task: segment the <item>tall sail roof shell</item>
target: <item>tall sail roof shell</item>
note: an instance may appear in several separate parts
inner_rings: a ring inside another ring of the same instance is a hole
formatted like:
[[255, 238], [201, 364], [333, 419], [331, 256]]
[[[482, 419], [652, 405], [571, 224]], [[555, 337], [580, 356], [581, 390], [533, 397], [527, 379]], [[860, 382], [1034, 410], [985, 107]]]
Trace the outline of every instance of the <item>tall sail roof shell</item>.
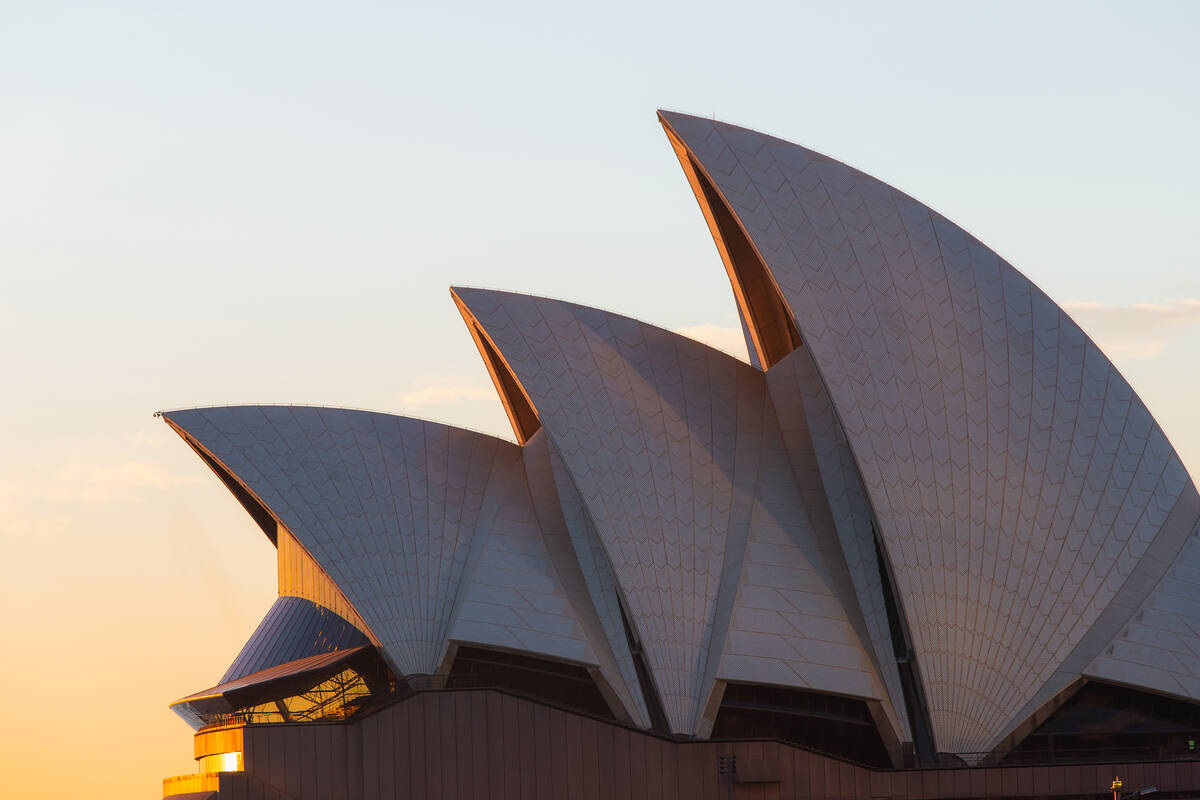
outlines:
[[599, 666], [623, 704], [635, 705], [604, 643], [587, 638], [587, 596], [568, 596], [547, 553], [540, 522], [533, 510], [519, 446], [494, 437], [425, 421], [386, 414], [330, 408], [286, 406], [236, 406], [166, 412], [163, 416], [185, 439], [223, 469], [285, 526], [352, 602], [396, 670], [405, 675], [429, 675], [439, 669], [450, 639], [518, 648]]
[[816, 531], [790, 473], [762, 372], [705, 345], [632, 319], [565, 302], [501, 292], [455, 288], [469, 325], [478, 325], [520, 383], [567, 474], [559, 479], [578, 492], [586, 519], [601, 542], [642, 645], [671, 730], [692, 735], [700, 729], [702, 711], [717, 678], [801, 686], [881, 699], [893, 713], [852, 616], [855, 601], [831, 531]]
[[[731, 258], [759, 259], [768, 279], [754, 290], [777, 293], [827, 388], [865, 484], [910, 626], [939, 750], [959, 752], [986, 751], [1104, 652], [1165, 573], [1196, 523], [1198, 497], [1185, 468], [1139, 398], [1091, 340], [1037, 287], [975, 238], [924, 205], [872, 177], [805, 148], [742, 128], [684, 114], [659, 112], [741, 292]], [[762, 329], [765, 367], [777, 363], [786, 331]], [[736, 223], [731, 242], [724, 239], [713, 203], [721, 204]], [[1153, 546], [1163, 558], [1144, 558]]]

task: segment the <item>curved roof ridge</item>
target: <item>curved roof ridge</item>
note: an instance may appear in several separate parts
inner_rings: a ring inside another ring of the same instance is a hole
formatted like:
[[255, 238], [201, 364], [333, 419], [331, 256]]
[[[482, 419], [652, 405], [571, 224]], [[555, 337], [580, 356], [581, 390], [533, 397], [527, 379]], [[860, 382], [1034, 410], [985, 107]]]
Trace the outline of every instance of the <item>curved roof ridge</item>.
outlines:
[[273, 403], [223, 403], [211, 405], [193, 406], [159, 410], [152, 413], [155, 418], [163, 417], [182, 412], [230, 408], [305, 408], [350, 411], [367, 414], [401, 418], [463, 431], [469, 433], [492, 438], [510, 444], [517, 444], [512, 439], [469, 426], [401, 411], [393, 411], [360, 407], [309, 403], [296, 403], [277, 402]]
[[[860, 176], [882, 184], [912, 200], [948, 222], [950, 218], [936, 207], [878, 177], [864, 168], [828, 154], [822, 150], [785, 139], [758, 129], [713, 116], [706, 117], [685, 111], [659, 108], [656, 113], [660, 121], [671, 118], [700, 120], [710, 122], [748, 132], [784, 145], [801, 149], [828, 162], [845, 168]], [[951, 221], [954, 226], [973, 238], [983, 241], [969, 230]], [[1033, 285], [1037, 286], [1036, 282], [1029, 280]]]
[[451, 285], [450, 290], [455, 296], [462, 292], [477, 292], [492, 295], [506, 295], [562, 304], [579, 308], [603, 313], [607, 316], [629, 321], [698, 344], [755, 369], [760, 369], [747, 361], [720, 348], [668, 327], [601, 306], [596, 306], [566, 299], [507, 289], [478, 286]]

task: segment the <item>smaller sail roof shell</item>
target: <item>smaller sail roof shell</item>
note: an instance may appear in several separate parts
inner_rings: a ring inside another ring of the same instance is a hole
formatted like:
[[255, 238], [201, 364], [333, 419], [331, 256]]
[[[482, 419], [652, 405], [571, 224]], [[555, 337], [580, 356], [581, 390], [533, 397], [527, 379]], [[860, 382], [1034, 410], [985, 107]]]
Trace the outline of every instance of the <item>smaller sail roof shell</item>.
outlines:
[[615, 673], [607, 643], [590, 641], [581, 616], [595, 615], [585, 594], [569, 598], [547, 553], [542, 525], [533, 510], [519, 447], [502, 439], [430, 422], [380, 413], [316, 407], [238, 406], [166, 412], [167, 422], [282, 524], [324, 570], [362, 617], [393, 668], [403, 676], [431, 675], [440, 667], [451, 639], [521, 648], [567, 660], [599, 665], [623, 704], [636, 707], [630, 690]]
[[[556, 300], [486, 290], [454, 288], [469, 325], [477, 325], [519, 383], [566, 474], [558, 477], [581, 498], [583, 516], [601, 543], [644, 651], [671, 730], [689, 735], [701, 730], [703, 710], [716, 679], [785, 683], [880, 699], [882, 691], [876, 672], [847, 616], [846, 600], [854, 604], [853, 592], [831, 586], [829, 573], [845, 570], [835, 545], [823, 548], [795, 488], [762, 371], [696, 341], [619, 315]], [[757, 646], [785, 628], [799, 635], [774, 639], [783, 646]], [[781, 557], [794, 569], [787, 577], [768, 560]], [[837, 631], [824, 639], [817, 631], [824, 623]], [[794, 581], [780, 593], [771, 582]], [[803, 603], [804, 592], [812, 592], [815, 602]], [[789, 589], [800, 607], [787, 603]]]

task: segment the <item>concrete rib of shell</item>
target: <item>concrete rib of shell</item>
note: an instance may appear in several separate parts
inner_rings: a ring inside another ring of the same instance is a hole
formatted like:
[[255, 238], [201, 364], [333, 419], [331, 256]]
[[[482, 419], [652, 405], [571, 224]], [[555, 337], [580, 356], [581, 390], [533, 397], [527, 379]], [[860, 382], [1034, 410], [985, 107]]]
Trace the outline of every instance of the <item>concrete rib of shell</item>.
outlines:
[[555, 543], [564, 565], [558, 570], [569, 593], [587, 597], [591, 604], [581, 601], [577, 604], [595, 612], [581, 618], [591, 641], [607, 643], [607, 649], [599, 647], [601, 669], [639, 727], [648, 728], [651, 723], [624, 628], [615, 578], [583, 503], [557, 452], [552, 449], [544, 430], [540, 430], [524, 445], [524, 455], [535, 507], [547, 530], [563, 530], [568, 541]]
[[889, 711], [902, 740], [908, 740], [909, 724], [894, 653], [876, 551], [871, 508], [854, 459], [828, 397], [807, 351], [799, 347], [767, 371], [767, 380], [780, 423], [781, 434], [807, 508], [814, 514], [816, 528], [828, 527], [836, 532], [853, 589], [848, 607], [857, 606], [865, 631], [864, 640], [871, 643], [870, 652], [887, 691]]

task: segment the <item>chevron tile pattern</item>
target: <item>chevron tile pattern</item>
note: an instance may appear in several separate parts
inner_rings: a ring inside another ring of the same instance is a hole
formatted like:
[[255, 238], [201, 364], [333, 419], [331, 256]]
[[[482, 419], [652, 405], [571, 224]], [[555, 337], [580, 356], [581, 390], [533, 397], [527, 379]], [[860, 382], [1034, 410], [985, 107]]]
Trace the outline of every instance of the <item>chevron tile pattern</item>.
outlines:
[[1103, 680], [1144, 687], [1176, 696], [1200, 699], [1200, 526], [1195, 526], [1179, 556], [1125, 628], [1082, 674]]
[[[729, 681], [793, 686], [860, 697], [892, 699], [883, 689], [878, 664], [870, 657], [871, 643], [859, 618], [857, 627], [851, 621], [858, 603], [818, 481], [798, 481], [792, 470], [773, 410], [769, 402], [764, 409], [739, 422], [739, 434], [757, 434], [758, 463], [754, 483], [754, 502], [742, 566], [718, 676]], [[884, 703], [897, 731], [902, 731], [890, 702]]]
[[[586, 593], [590, 604], [581, 601], [576, 605], [594, 610], [595, 614], [585, 617], [585, 621], [595, 623], [592, 640], [607, 642], [612, 663], [602, 662], [602, 667], [620, 677], [619, 686], [627, 687], [630, 699], [627, 705], [636, 723], [650, 728], [651, 720], [640, 686], [622, 615], [618, 588], [610, 563], [576, 487], [558, 453], [551, 445], [544, 431], [540, 429], [524, 446], [526, 467], [539, 515], [547, 519], [546, 530], [567, 530], [567, 542], [553, 541], [564, 565], [560, 570], [569, 589]], [[576, 575], [582, 585], [576, 588], [572, 580]]]
[[1178, 500], [1196, 495], [1182, 464], [1138, 397], [1090, 339], [1036, 286], [965, 231], [915, 200], [857, 170], [788, 142], [708, 119], [663, 112], [663, 119], [713, 183], [753, 243], [781, 292], [836, 409], [874, 511], [911, 628], [939, 749], [958, 752], [988, 750], [1011, 719], [1079, 646], [1156, 538]]
[[[613, 633], [620, 632], [620, 617], [616, 616], [614, 631], [601, 623], [576, 559], [561, 511], [556, 514], [557, 500], [551, 476], [535, 469], [527, 472], [518, 468], [508, 475], [522, 496], [529, 496], [531, 485], [538, 485], [538, 492], [552, 494], [548, 499], [530, 496], [528, 502], [506, 502], [487, 534], [476, 539], [483, 544], [471, 555], [462, 606], [455, 613], [450, 638], [455, 641], [487, 644], [513, 650], [540, 653], [596, 666], [637, 725], [650, 726], [625, 637], [614, 638]], [[611, 600], [598, 606], [608, 610], [616, 607], [610, 583]], [[614, 647], [622, 656], [619, 662], [613, 654]]]
[[534, 653], [588, 667], [623, 722], [662, 729], [684, 736], [708, 737], [722, 682], [789, 687], [865, 699], [887, 745], [935, 737], [937, 750], [975, 762], [1020, 742], [1085, 677], [1200, 702], [1200, 494], [1148, 409], [1096, 345], [1047, 295], [973, 236], [914, 199], [855, 169], [797, 145], [710, 119], [659, 112], [731, 275], [752, 363], [628, 317], [562, 301], [481, 289], [451, 289], [523, 444], [390, 414], [313, 407], [241, 406], [165, 412], [166, 421], [197, 450], [280, 547], [280, 599], [237, 663], [329, 650], [365, 635], [405, 677], [433, 674], [456, 642]]
[[628, 318], [565, 302], [484, 290], [454, 290], [489, 336], [532, 400], [549, 442], [564, 511], [579, 543], [594, 535], [603, 549], [577, 545], [583, 559], [610, 566], [644, 649], [672, 731], [693, 734], [716, 679], [756, 680], [878, 698], [883, 694], [877, 674], [844, 610], [844, 600], [829, 583], [828, 555], [841, 559], [831, 527], [825, 531], [831, 546], [822, 550], [792, 477], [761, 371], [699, 343]]
[[[170, 412], [164, 416], [219, 461], [282, 521], [357, 609], [397, 670], [404, 675], [431, 675], [440, 666], [449, 639], [517, 648], [591, 664], [602, 664], [601, 652], [612, 662], [605, 641], [589, 642], [577, 608], [568, 599], [550, 558], [525, 480], [520, 448], [501, 439], [429, 422], [376, 413], [312, 407], [240, 406]], [[610, 668], [618, 693], [630, 700], [630, 690]]]
[[[555, 654], [576, 661], [595, 664], [597, 659], [557, 578], [531, 503], [506, 503], [488, 530], [477, 533], [469, 560], [469, 577], [465, 582], [462, 605], [454, 615], [450, 639], [490, 644], [511, 649]], [[515, 473], [512, 478], [519, 481], [522, 473]]]
[[865, 641], [870, 641], [876, 667], [885, 683], [898, 730], [907, 731], [909, 725], [891, 637], [876, 554], [871, 509], [854, 460], [830, 402], [807, 352], [799, 347], [767, 372], [767, 382], [779, 422], [781, 434], [798, 487], [818, 529], [836, 530], [852, 586], [846, 610], [853, 620], [861, 618]]

